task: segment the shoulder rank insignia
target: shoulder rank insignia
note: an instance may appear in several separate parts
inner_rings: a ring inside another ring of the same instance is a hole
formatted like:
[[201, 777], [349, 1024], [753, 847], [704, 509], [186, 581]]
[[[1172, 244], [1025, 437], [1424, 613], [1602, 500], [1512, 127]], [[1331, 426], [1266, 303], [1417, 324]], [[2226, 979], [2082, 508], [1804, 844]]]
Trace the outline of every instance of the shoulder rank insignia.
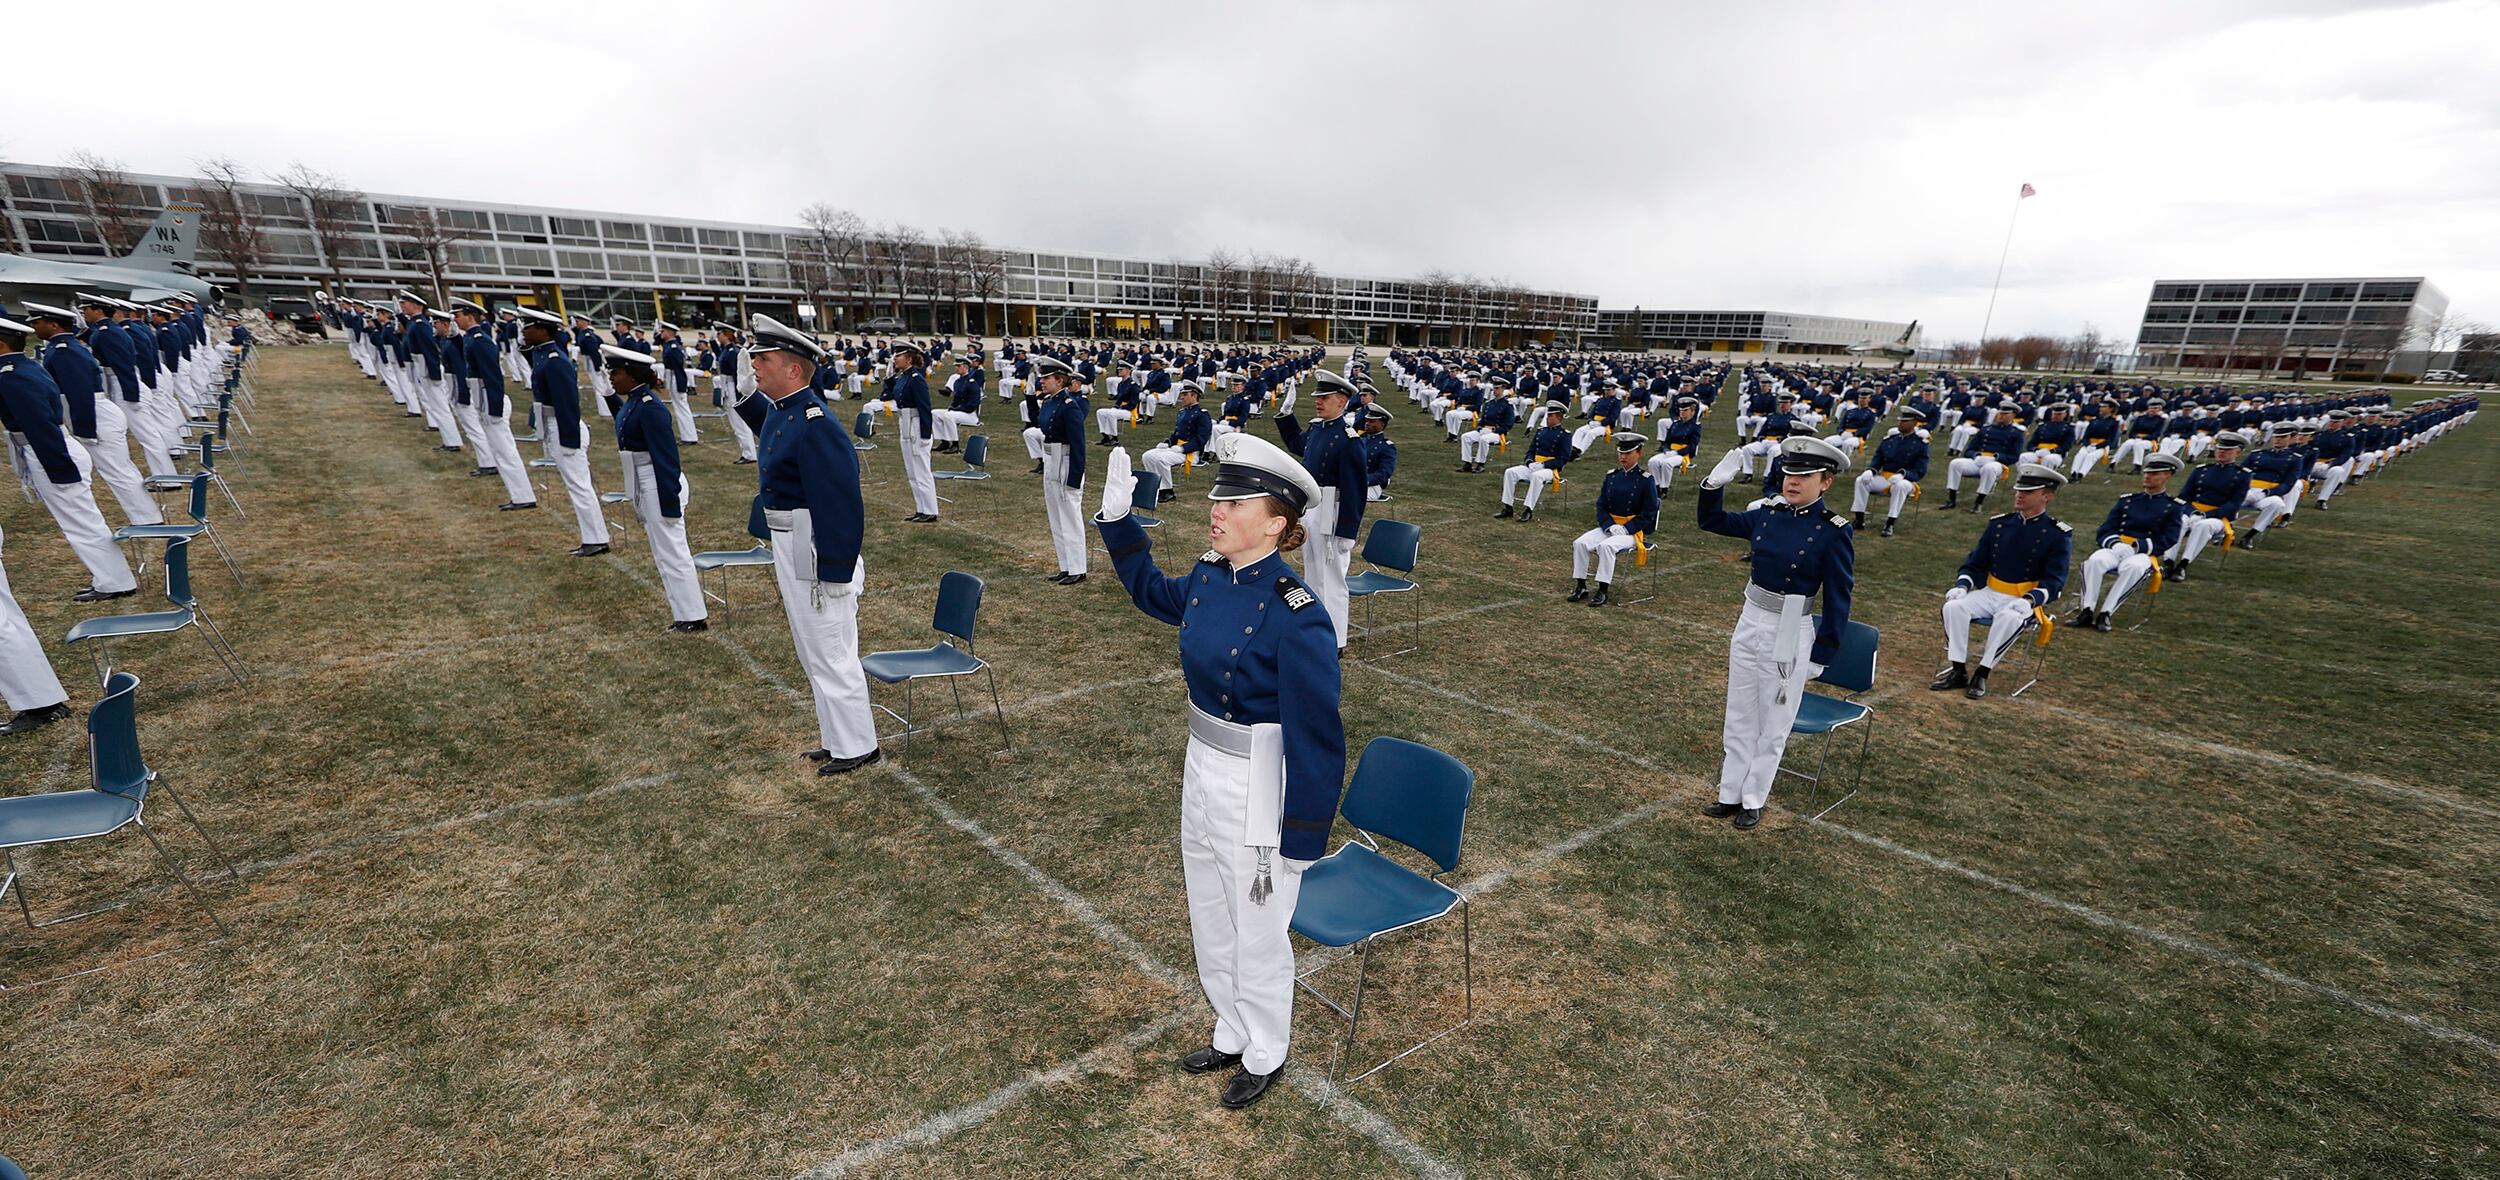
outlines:
[[1300, 582], [1289, 576], [1279, 576], [1275, 583], [1278, 594], [1289, 610], [1297, 613], [1316, 604], [1316, 596]]
[[1828, 523], [1837, 528], [1848, 527], [1849, 521], [1837, 512], [1827, 513]]
[[2071, 525], [2062, 521], [2055, 521], [2055, 527], [2062, 532], [2071, 534], [2073, 530]]
[[822, 406], [810, 405], [803, 411], [803, 419], [817, 419], [825, 417]]

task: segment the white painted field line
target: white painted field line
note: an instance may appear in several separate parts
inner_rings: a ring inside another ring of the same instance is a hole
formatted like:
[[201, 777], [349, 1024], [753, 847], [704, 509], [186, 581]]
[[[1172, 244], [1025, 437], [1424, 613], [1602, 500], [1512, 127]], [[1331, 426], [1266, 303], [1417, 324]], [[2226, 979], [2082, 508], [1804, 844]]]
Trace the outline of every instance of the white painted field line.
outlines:
[[[2050, 895], [1837, 823], [1800, 818], [1815, 827], [1841, 835], [1933, 869], [1952, 873], [2027, 901], [2047, 906], [2104, 928], [2124, 932], [2221, 965], [2250, 971], [2269, 981], [2397, 1023], [2437, 1038], [2500, 1054], [2499, 1043], [2413, 1013], [2409, 1013], [2334, 986], [2302, 979], [2260, 962], [2194, 939], [2128, 921], [2097, 909]], [[1368, 670], [1396, 681], [1496, 715], [1505, 716], [1553, 736], [1664, 776], [1699, 783], [1641, 756], [1632, 754], [1508, 707], [1489, 704], [1456, 691], [1376, 667]]]

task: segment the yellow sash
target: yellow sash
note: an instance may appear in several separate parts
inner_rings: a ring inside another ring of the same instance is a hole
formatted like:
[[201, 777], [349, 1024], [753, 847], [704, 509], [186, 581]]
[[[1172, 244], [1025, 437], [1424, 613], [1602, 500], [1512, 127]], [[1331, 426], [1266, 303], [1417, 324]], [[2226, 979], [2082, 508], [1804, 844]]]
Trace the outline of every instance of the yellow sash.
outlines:
[[2252, 486], [2259, 489], [2272, 489], [2279, 486], [2279, 481], [2252, 481]]
[[1539, 463], [1549, 462], [1555, 456], [1539, 454], [1537, 455], [1532, 455], [1532, 462]]
[[2200, 514], [2209, 512], [2219, 505], [2201, 502], [2195, 502], [2191, 504], [2195, 511]]
[[[1636, 567], [1645, 566], [1649, 559], [1649, 550], [1645, 542], [1645, 532], [1636, 530], [1633, 534], [1636, 544]], [[1631, 514], [1611, 515], [1615, 525], [1626, 525], [1635, 517]]]
[[[2044, 647], [2049, 644], [2055, 625], [2054, 619], [2049, 615], [2044, 607], [2035, 607], [2032, 613], [2038, 626], [2038, 637], [2035, 642], [2036, 646]], [[1998, 581], [1991, 577], [1992, 588]]]
[[1669, 449], [1678, 453], [1689, 453], [1693, 448], [1693, 444], [1684, 442], [1678, 442], [1669, 444]]
[[2026, 594], [2038, 586], [2038, 581], [2008, 582], [1991, 575], [1987, 578], [1987, 589], [2009, 596], [2018, 597]]

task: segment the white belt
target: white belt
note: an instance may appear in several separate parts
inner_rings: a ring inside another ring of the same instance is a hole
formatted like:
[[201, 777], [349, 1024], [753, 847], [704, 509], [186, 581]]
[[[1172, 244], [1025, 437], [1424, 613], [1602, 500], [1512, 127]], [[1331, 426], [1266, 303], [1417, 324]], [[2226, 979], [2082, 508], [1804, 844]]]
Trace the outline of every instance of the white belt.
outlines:
[[767, 508], [764, 512], [768, 530], [775, 532], [790, 532], [796, 527], [798, 515], [808, 510], [800, 509], [773, 509]]
[[1193, 703], [1189, 713], [1190, 733], [1193, 738], [1221, 752], [1239, 757], [1249, 757], [1252, 752], [1252, 727], [1219, 719], [1199, 709]]

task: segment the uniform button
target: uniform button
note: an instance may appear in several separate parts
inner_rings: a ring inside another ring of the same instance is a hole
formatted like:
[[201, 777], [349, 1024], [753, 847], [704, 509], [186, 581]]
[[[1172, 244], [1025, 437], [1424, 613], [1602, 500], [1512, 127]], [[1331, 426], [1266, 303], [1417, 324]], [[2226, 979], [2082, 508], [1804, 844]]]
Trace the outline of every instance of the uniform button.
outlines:
[[1234, 656], [1238, 656], [1240, 650], [1236, 647], [1229, 650], [1228, 654]]
[[1229, 703], [1229, 694], [1220, 694], [1219, 699], [1222, 702]]
[[1254, 633], [1254, 628], [1250, 626], [1245, 626], [1243, 630], [1245, 634], [1250, 634]]
[[1198, 605], [1199, 599], [1193, 596], [1189, 603], [1193, 606]]

